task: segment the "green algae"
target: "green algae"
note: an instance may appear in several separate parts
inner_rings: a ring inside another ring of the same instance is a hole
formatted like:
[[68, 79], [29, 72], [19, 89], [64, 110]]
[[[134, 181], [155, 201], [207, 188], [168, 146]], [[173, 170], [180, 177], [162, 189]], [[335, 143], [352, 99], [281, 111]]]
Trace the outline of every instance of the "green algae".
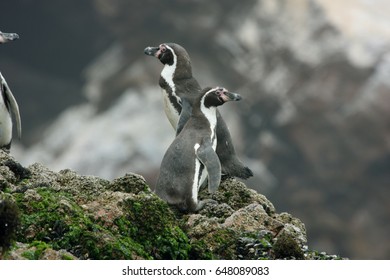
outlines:
[[146, 252], [149, 252], [149, 256], [154, 259], [188, 259], [188, 255], [191, 248], [188, 237], [179, 226], [174, 214], [170, 209], [168, 205], [153, 194], [143, 194], [135, 200], [127, 199], [124, 206], [127, 211], [126, 217], [118, 220], [116, 223], [122, 232], [126, 230], [125, 234], [127, 234], [136, 241], [143, 245]]
[[143, 254], [141, 247], [136, 244], [129, 238], [116, 235], [94, 221], [87, 215], [86, 215], [81, 207], [73, 201], [68, 193], [59, 191], [55, 191], [48, 188], [38, 188], [34, 190], [37, 195], [35, 201], [30, 199], [26, 202], [24, 198], [24, 194], [15, 194], [22, 211], [21, 220], [22, 225], [17, 235], [17, 240], [24, 243], [47, 242], [54, 250], [64, 249], [68, 251], [79, 258], [84, 259], [90, 258], [95, 259], [133, 259]]
[[33, 241], [29, 246], [29, 250], [26, 251], [22, 253], [22, 256], [29, 260], [39, 260], [46, 249], [51, 248], [48, 244], [42, 241]]
[[113, 221], [116, 227], [106, 228], [90, 215], [86, 214], [83, 208], [73, 200], [72, 195], [64, 191], [58, 191], [45, 187], [41, 187], [26, 192], [14, 194], [22, 210], [21, 221], [22, 225], [17, 235], [17, 240], [24, 243], [47, 242], [55, 250], [64, 249], [81, 259], [187, 259], [191, 248], [188, 237], [178, 225], [175, 216], [168, 206], [155, 195], [144, 193], [135, 200], [128, 199], [122, 206], [126, 211], [126, 215]]
[[228, 229], [219, 229], [207, 234], [203, 239], [202, 237], [203, 243], [209, 249], [213, 259], [228, 259], [226, 260], [236, 259], [237, 257], [236, 249], [239, 236], [236, 231]]

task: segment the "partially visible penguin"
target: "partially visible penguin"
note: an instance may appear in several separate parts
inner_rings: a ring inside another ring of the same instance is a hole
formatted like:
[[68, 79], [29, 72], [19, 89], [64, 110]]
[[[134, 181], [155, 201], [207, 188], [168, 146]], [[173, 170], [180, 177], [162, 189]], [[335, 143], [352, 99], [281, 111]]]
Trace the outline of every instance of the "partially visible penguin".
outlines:
[[[21, 122], [18, 104], [17, 103], [4, 77], [0, 71], [0, 148], [9, 151], [11, 146], [12, 136], [12, 119], [11, 112], [13, 113], [15, 118], [17, 131], [19, 138], [21, 137]], [[0, 44], [6, 43], [15, 40], [20, 37], [15, 33], [2, 33], [0, 30]]]
[[19, 35], [15, 33], [4, 33], [0, 31], [0, 44], [6, 43], [12, 41], [17, 40], [15, 39], [19, 39]]
[[221, 177], [221, 165], [218, 157], [215, 151], [217, 144], [218, 136], [216, 132], [217, 120], [217, 107], [229, 101], [237, 101], [241, 99], [241, 96], [235, 93], [231, 93], [223, 88], [217, 87], [215, 88], [206, 88], [199, 93], [192, 106], [192, 114], [181, 131], [166, 151], [161, 164], [160, 171], [156, 186], [155, 191], [158, 196], [172, 205], [176, 205], [181, 211], [188, 212], [194, 212], [200, 210], [209, 200], [198, 201], [198, 192], [199, 188], [208, 176], [208, 190], [212, 193], [216, 191], [220, 183]]
[[[201, 90], [201, 88], [197, 81], [192, 75], [192, 70], [190, 58], [186, 50], [178, 44], [170, 43], [166, 43], [156, 47], [149, 47], [145, 48], [144, 53], [150, 56], [154, 56], [159, 59], [164, 66], [160, 76], [159, 84], [162, 89], [164, 102], [164, 110], [171, 124], [178, 134], [181, 130], [191, 115], [191, 102], [185, 103], [185, 99], [181, 100], [184, 96], [189, 100]], [[237, 157], [228, 128], [217, 109], [217, 125], [216, 132], [218, 141], [216, 151], [220, 160], [223, 174], [226, 175], [246, 179], [253, 176], [253, 172], [240, 161]], [[182, 111], [182, 104], [184, 109]]]

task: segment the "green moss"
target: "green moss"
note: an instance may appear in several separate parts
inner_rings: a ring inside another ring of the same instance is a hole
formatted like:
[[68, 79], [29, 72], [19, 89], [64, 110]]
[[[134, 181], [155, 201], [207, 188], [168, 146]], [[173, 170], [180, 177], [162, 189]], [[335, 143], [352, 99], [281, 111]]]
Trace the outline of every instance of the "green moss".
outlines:
[[208, 244], [203, 240], [192, 240], [191, 245], [191, 249], [189, 253], [189, 259], [194, 260], [210, 260], [215, 259], [215, 257], [212, 252], [208, 246]]
[[33, 246], [37, 249], [35, 251], [36, 259], [39, 259], [42, 255], [44, 251], [50, 247], [47, 243], [40, 241], [36, 241], [30, 244], [32, 245], [29, 246]]
[[22, 253], [22, 257], [23, 257], [29, 260], [36, 260], [35, 255], [35, 251], [33, 250], [29, 251], [26, 251]]
[[236, 251], [238, 236], [236, 232], [232, 230], [228, 229], [219, 229], [209, 234], [203, 239], [204, 245], [208, 246], [211, 252], [214, 259], [236, 259], [237, 257]]
[[74, 257], [70, 256], [72, 255], [66, 254], [62, 254], [61, 256], [61, 260], [74, 260]]
[[21, 207], [23, 213], [21, 217], [22, 222], [22, 226], [17, 235], [17, 240], [24, 243], [30, 243], [36, 241], [43, 241], [48, 243], [55, 250], [64, 249], [81, 259], [91, 258], [92, 259], [133, 259], [143, 255], [142, 246], [136, 244], [132, 239], [125, 236], [119, 236], [95, 222], [88, 216], [84, 212], [82, 208], [71, 199], [69, 194], [64, 192], [58, 192], [48, 188], [38, 188], [35, 192], [39, 195], [34, 199], [25, 200], [25, 194], [16, 194], [17, 200]]
[[39, 260], [46, 249], [51, 248], [47, 243], [40, 241], [35, 241], [31, 243], [29, 247], [31, 250], [26, 251], [22, 253], [22, 256], [30, 260]]
[[170, 209], [167, 204], [154, 195], [149, 194], [145, 194], [138, 197], [136, 201], [130, 199], [126, 201], [125, 206], [127, 213], [126, 218], [117, 219], [115, 222], [121, 234], [128, 235], [136, 241], [141, 244], [150, 257], [154, 259], [188, 259], [188, 255], [191, 248], [188, 237], [179, 226], [172, 211]]
[[64, 249], [81, 259], [135, 259], [139, 258], [154, 259], [187, 259], [191, 248], [188, 237], [179, 226], [176, 219], [167, 204], [152, 194], [142, 194], [135, 200], [127, 200], [123, 206], [127, 214], [123, 217], [114, 220], [116, 227], [106, 228], [101, 224], [85, 213], [83, 209], [75, 202], [69, 193], [62, 191], [56, 191], [45, 186], [28, 192], [14, 194], [22, 210], [22, 226], [17, 235], [17, 240], [24, 243], [30, 243], [36, 241], [47, 242], [55, 250]]

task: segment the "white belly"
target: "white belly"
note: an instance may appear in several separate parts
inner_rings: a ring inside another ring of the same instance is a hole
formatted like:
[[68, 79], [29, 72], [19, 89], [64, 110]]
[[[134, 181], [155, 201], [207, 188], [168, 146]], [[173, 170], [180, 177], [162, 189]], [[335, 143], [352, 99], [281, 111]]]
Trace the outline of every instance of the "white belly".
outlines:
[[165, 113], [169, 121], [174, 129], [176, 130], [179, 119], [179, 113], [171, 103], [169, 100], [168, 95], [165, 90], [162, 89], [163, 98], [164, 108]]
[[4, 99], [0, 96], [0, 146], [4, 145], [9, 144], [12, 138], [12, 122], [11, 117], [4, 103]]

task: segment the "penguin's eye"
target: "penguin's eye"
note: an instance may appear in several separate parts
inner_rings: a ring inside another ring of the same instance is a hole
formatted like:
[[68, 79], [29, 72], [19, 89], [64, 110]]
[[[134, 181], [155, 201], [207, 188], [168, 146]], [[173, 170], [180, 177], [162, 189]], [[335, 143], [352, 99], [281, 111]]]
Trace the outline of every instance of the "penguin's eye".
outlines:
[[222, 94], [223, 96], [223, 92], [221, 91], [216, 91], [216, 96], [217, 94], [218, 99], [220, 102], [224, 102], [223, 99]]
[[160, 48], [161, 52], [164, 52], [162, 53], [166, 52], [167, 49], [163, 44]]
[[223, 94], [223, 90], [219, 89], [216, 91], [217, 96], [221, 96]]

